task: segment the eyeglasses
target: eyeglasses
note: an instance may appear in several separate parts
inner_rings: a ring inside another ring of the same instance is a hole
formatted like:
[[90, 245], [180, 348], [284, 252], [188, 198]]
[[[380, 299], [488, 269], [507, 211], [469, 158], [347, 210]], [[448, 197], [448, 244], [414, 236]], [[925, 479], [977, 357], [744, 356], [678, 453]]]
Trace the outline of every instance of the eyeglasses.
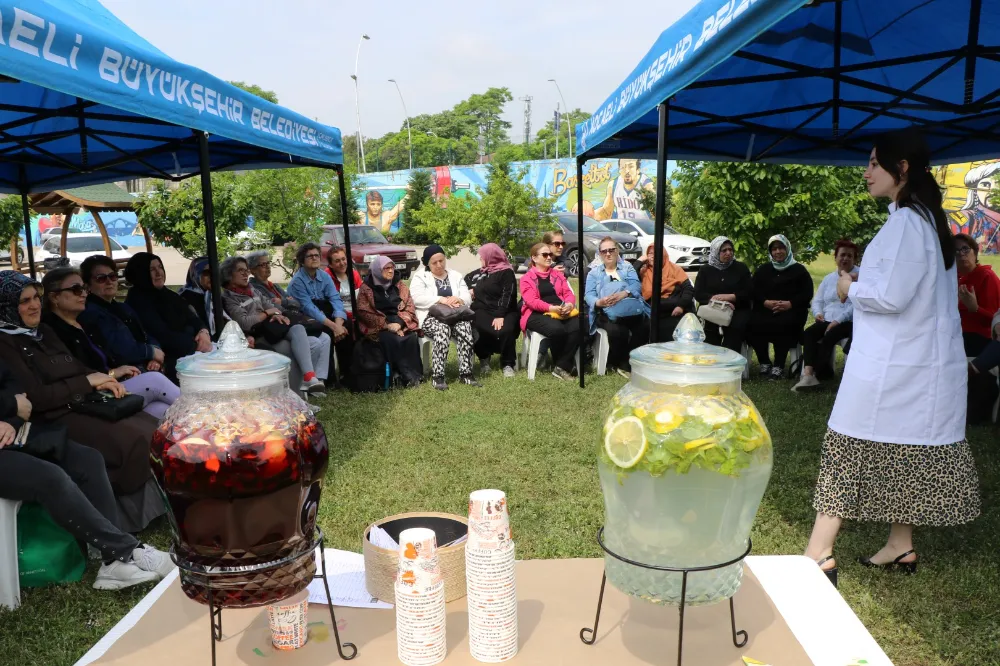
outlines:
[[552, 258], [553, 254], [550, 252], [540, 252], [539, 255], [540, 256], [544, 258]]
[[956, 256], [964, 256], [972, 252], [972, 248], [968, 246], [963, 246], [956, 249]]
[[50, 293], [72, 292], [76, 296], [81, 296], [89, 293], [89, 288], [84, 284], [78, 283], [68, 287], [50, 290]]
[[310, 253], [312, 254], [308, 254], [303, 257], [307, 260], [314, 259], [320, 259], [321, 255], [317, 253]]
[[241, 274], [247, 274], [249, 273], [249, 269], [245, 267], [240, 267], [242, 268], [237, 268], [234, 272], [234, 273]]
[[101, 274], [95, 274], [92, 276], [92, 280], [100, 284], [105, 284], [115, 282], [115, 284], [118, 280], [118, 276], [117, 273], [105, 273]]
[[550, 244], [556, 247], [563, 247], [567, 244], [564, 242], [554, 242]]
[[272, 265], [270, 261], [263, 261], [265, 262], [260, 262], [256, 264], [255, 268], [264, 267], [271, 267], [271, 264]]
[[609, 256], [617, 252], [617, 248], [607, 248], [599, 250], [600, 254]]

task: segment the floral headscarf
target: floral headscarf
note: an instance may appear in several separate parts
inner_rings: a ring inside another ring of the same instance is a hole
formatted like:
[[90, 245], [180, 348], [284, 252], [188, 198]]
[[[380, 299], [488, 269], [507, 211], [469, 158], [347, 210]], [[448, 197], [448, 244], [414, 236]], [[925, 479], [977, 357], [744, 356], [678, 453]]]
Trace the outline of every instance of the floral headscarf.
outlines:
[[778, 242], [782, 244], [786, 248], [787, 254], [785, 260], [781, 262], [777, 262], [771, 259], [772, 266], [778, 271], [782, 271], [797, 263], [793, 256], [792, 247], [787, 239], [784, 235], [778, 234], [770, 237], [768, 241], [768, 255], [770, 260], [770, 247], [773, 243]]
[[22, 292], [29, 286], [35, 286], [40, 296], [42, 292], [40, 284], [17, 271], [8, 270], [0, 272], [0, 332], [15, 335], [29, 335], [37, 338], [39, 334], [37, 327], [33, 329], [26, 326], [21, 318], [18, 308]]
[[710, 243], [709, 265], [720, 270], [727, 270], [732, 264], [735, 259], [730, 259], [730, 261], [725, 263], [721, 262], [721, 250], [723, 245], [727, 243], [733, 245], [732, 241], [728, 238], [723, 236], [718, 236]]

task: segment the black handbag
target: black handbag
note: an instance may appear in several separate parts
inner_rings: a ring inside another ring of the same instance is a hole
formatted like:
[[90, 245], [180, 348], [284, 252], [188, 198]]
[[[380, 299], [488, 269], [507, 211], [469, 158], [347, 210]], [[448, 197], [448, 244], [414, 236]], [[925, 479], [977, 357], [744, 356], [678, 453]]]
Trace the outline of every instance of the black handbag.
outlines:
[[269, 318], [253, 326], [250, 330], [250, 334], [256, 338], [263, 338], [268, 344], [273, 345], [286, 338], [291, 325], [274, 321]]
[[475, 318], [475, 314], [471, 307], [465, 305], [455, 308], [440, 303], [436, 303], [429, 308], [428, 315], [449, 326], [452, 326], [463, 321], [471, 321]]
[[144, 405], [144, 400], [141, 395], [128, 394], [121, 398], [117, 398], [108, 391], [94, 391], [85, 395], [82, 401], [69, 404], [72, 411], [112, 422], [116, 422], [140, 412]]
[[301, 312], [295, 311], [285, 311], [284, 316], [289, 319], [291, 325], [301, 325], [305, 328], [307, 335], [314, 337], [318, 337], [327, 330], [323, 323]]

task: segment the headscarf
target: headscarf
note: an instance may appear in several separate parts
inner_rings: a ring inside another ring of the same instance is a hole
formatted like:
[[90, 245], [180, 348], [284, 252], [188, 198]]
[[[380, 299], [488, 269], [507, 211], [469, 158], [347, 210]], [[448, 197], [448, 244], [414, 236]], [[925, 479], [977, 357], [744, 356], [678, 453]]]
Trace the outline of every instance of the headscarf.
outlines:
[[491, 274], [505, 270], [513, 270], [513, 269], [506, 256], [505, 252], [496, 243], [489, 243], [482, 246], [478, 251], [478, 256], [486, 262], [485, 273]]
[[422, 262], [427, 270], [430, 270], [429, 262], [433, 256], [439, 253], [445, 254], [444, 250], [442, 249], [440, 245], [430, 245], [425, 248], [423, 253]]
[[32, 329], [27, 327], [21, 318], [18, 308], [22, 292], [29, 286], [35, 286], [41, 296], [41, 285], [17, 271], [6, 270], [0, 272], [0, 332], [12, 335], [27, 335], [38, 338], [40, 334], [37, 328]]
[[209, 266], [209, 261], [207, 257], [199, 257], [192, 260], [189, 267], [185, 284], [177, 293], [191, 292], [202, 296], [209, 327], [210, 335], [215, 336], [215, 323], [212, 292], [204, 290], [200, 284], [200, 278], [203, 272], [207, 270]]
[[371, 277], [374, 285], [381, 287], [384, 289], [389, 287], [392, 283], [392, 279], [386, 279], [382, 274], [384, 267], [389, 264], [393, 263], [391, 259], [382, 255], [378, 255], [371, 261], [369, 268], [369, 274]]
[[768, 257], [771, 258], [770, 246], [775, 242], [779, 242], [787, 249], [787, 255], [784, 261], [780, 262], [776, 262], [771, 259], [772, 266], [778, 271], [782, 271], [797, 263], [793, 256], [792, 247], [787, 239], [784, 235], [778, 234], [770, 237], [768, 241]]
[[724, 236], [718, 236], [710, 243], [709, 265], [720, 270], [727, 270], [732, 264], [735, 259], [731, 259], [729, 262], [723, 263], [720, 258], [722, 246], [726, 243], [733, 244], [731, 240]]
[[191, 309], [187, 302], [178, 294], [167, 288], [155, 288], [152, 283], [150, 273], [150, 268], [152, 261], [157, 260], [163, 261], [157, 256], [147, 252], [139, 252], [132, 256], [129, 260], [124, 271], [125, 278], [132, 286], [129, 291], [128, 300], [141, 299], [154, 304], [164, 321], [172, 330], [177, 331], [183, 330], [192, 315]]
[[[676, 288], [681, 285], [689, 279], [684, 271], [670, 260], [667, 252], [664, 247], [660, 291], [661, 297], [670, 297]], [[652, 299], [654, 267], [650, 259], [643, 273], [641, 283], [641, 292], [644, 299], [648, 301]], [[647, 250], [647, 257], [651, 251], [655, 251], [655, 247], [651, 244]]]

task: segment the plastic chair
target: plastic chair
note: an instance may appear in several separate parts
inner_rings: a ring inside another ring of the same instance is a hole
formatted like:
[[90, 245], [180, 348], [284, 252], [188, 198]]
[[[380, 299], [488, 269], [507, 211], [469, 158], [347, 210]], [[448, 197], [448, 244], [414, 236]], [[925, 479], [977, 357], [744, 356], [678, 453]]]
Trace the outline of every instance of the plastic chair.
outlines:
[[[527, 366], [528, 379], [534, 381], [542, 343], [547, 341], [547, 337], [536, 332], [526, 331], [521, 354], [521, 364]], [[577, 373], [580, 374], [580, 356], [578, 352], [575, 356]]]
[[746, 360], [742, 374], [742, 379], [748, 380], [750, 376], [750, 367], [753, 353], [748, 344], [744, 342], [741, 347], [741, 353]]
[[15, 609], [19, 606], [20, 599], [17, 541], [17, 515], [21, 502], [12, 500], [0, 499], [0, 606]]
[[433, 343], [430, 337], [419, 337], [420, 354], [422, 362], [424, 377], [430, 376], [432, 367], [431, 362]]
[[607, 362], [610, 346], [610, 341], [607, 331], [601, 328], [597, 328], [593, 344], [593, 355], [596, 367], [596, 373], [602, 376], [606, 374]]

